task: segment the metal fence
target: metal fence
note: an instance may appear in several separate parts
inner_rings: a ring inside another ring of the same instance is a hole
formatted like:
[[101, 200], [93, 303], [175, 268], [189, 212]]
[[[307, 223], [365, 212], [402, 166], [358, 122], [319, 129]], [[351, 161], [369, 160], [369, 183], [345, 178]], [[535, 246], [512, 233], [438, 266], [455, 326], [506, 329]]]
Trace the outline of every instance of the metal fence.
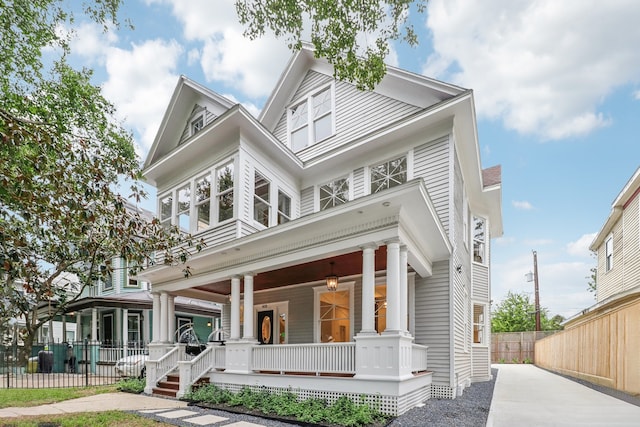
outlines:
[[[30, 351], [18, 343], [0, 345], [0, 388], [45, 388], [78, 387], [112, 384], [123, 378], [123, 371], [116, 366], [119, 360], [127, 356], [146, 355], [148, 352], [146, 343], [129, 342], [125, 344], [114, 342], [105, 343], [94, 341], [85, 340], [73, 342], [58, 342], [34, 343]], [[126, 374], [131, 374], [132, 370], [127, 370]]]

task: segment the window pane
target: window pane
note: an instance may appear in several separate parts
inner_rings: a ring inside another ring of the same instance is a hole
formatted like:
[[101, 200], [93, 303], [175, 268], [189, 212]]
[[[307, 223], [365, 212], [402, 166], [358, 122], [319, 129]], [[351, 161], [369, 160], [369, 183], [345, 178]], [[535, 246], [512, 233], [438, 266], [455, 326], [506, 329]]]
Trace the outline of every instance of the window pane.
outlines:
[[200, 178], [196, 183], [196, 203], [204, 201], [210, 199], [211, 183], [211, 178], [208, 174], [207, 176]]
[[473, 254], [475, 262], [483, 263], [485, 258], [485, 222], [483, 218], [475, 217], [473, 219], [474, 227], [473, 236], [474, 242]]
[[197, 230], [200, 230], [208, 228], [210, 224], [210, 202], [205, 202], [197, 206]]
[[320, 141], [332, 135], [332, 118], [331, 114], [328, 114], [319, 119], [314, 122], [314, 134], [315, 142]]
[[269, 227], [269, 218], [270, 206], [262, 201], [256, 197], [254, 204], [254, 219], [263, 225]]
[[405, 183], [407, 178], [406, 171], [406, 157], [402, 157], [397, 159], [374, 166], [371, 169], [371, 193], [376, 193], [382, 190], [396, 186]]
[[269, 181], [260, 174], [256, 172], [255, 175], [255, 187], [254, 194], [258, 197], [266, 202], [269, 202], [269, 193], [270, 185]]
[[291, 137], [292, 151], [297, 152], [303, 149], [307, 146], [308, 138], [308, 130], [307, 126], [305, 126], [291, 133]]
[[201, 116], [192, 121], [191, 126], [191, 133], [192, 135], [196, 133], [201, 130], [204, 126], [204, 118], [205, 117]]
[[306, 125], [308, 120], [308, 105], [306, 101], [296, 106], [291, 109], [291, 129], [293, 130], [297, 129], [302, 126]]
[[484, 307], [481, 305], [474, 305], [474, 314], [473, 312], [474, 317], [473, 324], [474, 322], [473, 342], [480, 344], [484, 343]]
[[325, 292], [320, 295], [320, 338], [321, 342], [348, 342], [350, 339], [350, 314], [349, 291], [334, 291], [332, 292]]
[[322, 210], [348, 202], [349, 187], [349, 183], [347, 179], [343, 178], [344, 179], [338, 179], [320, 187], [320, 209]]
[[190, 187], [188, 186], [183, 188], [178, 191], [178, 213], [185, 211], [188, 211], [190, 206]]
[[233, 169], [233, 164], [231, 163], [217, 171], [217, 184], [218, 192], [222, 192], [229, 189], [232, 189], [234, 184]]
[[189, 232], [190, 230], [190, 219], [188, 211], [184, 213], [179, 215], [178, 218], [178, 222], [179, 226], [182, 231]]
[[313, 114], [314, 119], [319, 117], [324, 114], [330, 111], [332, 106], [331, 97], [331, 92], [330, 87], [322, 92], [313, 97], [313, 108], [314, 116]]
[[218, 217], [219, 215], [218, 221], [223, 221], [229, 219], [233, 217], [233, 191], [229, 191], [219, 197], [219, 212]]
[[172, 212], [172, 206], [173, 200], [172, 196], [167, 196], [161, 200], [161, 221], [163, 221], [171, 218]]
[[278, 190], [278, 225], [289, 221], [291, 216], [291, 199], [285, 194]]

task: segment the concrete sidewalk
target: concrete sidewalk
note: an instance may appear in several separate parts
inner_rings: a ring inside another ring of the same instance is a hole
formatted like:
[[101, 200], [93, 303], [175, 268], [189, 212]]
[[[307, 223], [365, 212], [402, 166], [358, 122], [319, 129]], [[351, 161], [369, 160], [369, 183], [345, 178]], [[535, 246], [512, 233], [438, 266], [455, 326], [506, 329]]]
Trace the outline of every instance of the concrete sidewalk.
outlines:
[[178, 408], [187, 407], [187, 402], [169, 399], [124, 393], [106, 393], [64, 401], [56, 403], [30, 407], [13, 407], [0, 409], [0, 418], [5, 418], [54, 414], [59, 414], [83, 412], [98, 412], [112, 410], [133, 411]]
[[505, 364], [493, 366], [499, 369], [486, 427], [567, 426], [640, 426], [640, 407], [623, 401], [589, 388], [578, 383], [528, 364]]

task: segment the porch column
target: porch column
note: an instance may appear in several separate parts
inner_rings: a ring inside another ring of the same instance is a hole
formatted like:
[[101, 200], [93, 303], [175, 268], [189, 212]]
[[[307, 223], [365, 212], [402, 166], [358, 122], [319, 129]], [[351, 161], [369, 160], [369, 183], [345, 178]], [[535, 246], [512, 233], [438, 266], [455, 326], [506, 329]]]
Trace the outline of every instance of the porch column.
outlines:
[[231, 279], [231, 314], [230, 312], [231, 319], [230, 340], [240, 340], [240, 276], [233, 276]]
[[394, 333], [400, 331], [400, 256], [400, 244], [398, 240], [394, 240], [386, 242], [387, 248], [387, 306], [386, 321], [387, 323], [385, 332]]
[[152, 330], [152, 342], [157, 342], [161, 341], [160, 335], [161, 325], [161, 307], [160, 294], [156, 292], [152, 293], [153, 303], [153, 311], [152, 326], [151, 324]]
[[376, 245], [371, 244], [362, 247], [363, 256], [362, 277], [362, 320], [361, 318], [362, 328], [359, 334], [376, 334], [375, 325], [375, 255]]
[[97, 312], [97, 308], [92, 308], [92, 312], [91, 331], [91, 341], [97, 341], [98, 333], [98, 329], [97, 316], [98, 316]]
[[[112, 340], [114, 342], [119, 342], [117, 341], [123, 342], [124, 338], [122, 334], [122, 319], [123, 321], [122, 312], [121, 308], [115, 310], [113, 322], [114, 321], [116, 325], [112, 325], [113, 329], [113, 333]], [[104, 341], [104, 336], [103, 339]]]
[[247, 341], [255, 341], [253, 310], [254, 291], [253, 288], [253, 274], [244, 274], [244, 311], [243, 316], [244, 318], [243, 339]]
[[407, 265], [408, 259], [408, 248], [404, 245], [400, 245], [399, 264], [399, 280], [400, 302], [400, 329], [404, 334], [408, 333], [408, 284], [407, 279], [408, 269]]
[[175, 306], [175, 296], [171, 295], [168, 295], [167, 300], [167, 316], [168, 342], [172, 343], [176, 342], [176, 329]]
[[82, 317], [81, 312], [78, 311], [76, 314], [76, 330], [75, 341], [81, 341], [85, 338], [82, 335]]
[[160, 322], [160, 341], [164, 343], [168, 342], [167, 330], [168, 326], [168, 295], [165, 291], [160, 294], [160, 305], [161, 309]]
[[127, 356], [128, 338], [128, 308], [127, 310], [126, 308], [121, 310], [122, 314], [122, 330], [121, 328], [122, 339], [123, 357]]

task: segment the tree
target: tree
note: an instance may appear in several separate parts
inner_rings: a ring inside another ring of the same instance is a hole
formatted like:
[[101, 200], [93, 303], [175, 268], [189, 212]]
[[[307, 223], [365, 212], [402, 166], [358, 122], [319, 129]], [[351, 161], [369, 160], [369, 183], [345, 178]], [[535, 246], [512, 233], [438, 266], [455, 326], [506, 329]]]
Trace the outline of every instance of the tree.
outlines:
[[309, 25], [310, 41], [314, 45], [316, 57], [325, 57], [334, 67], [334, 74], [336, 78], [353, 82], [361, 89], [373, 89], [382, 79], [387, 71], [384, 61], [390, 50], [389, 45], [391, 41], [400, 39], [412, 46], [417, 45], [417, 37], [412, 27], [408, 22], [411, 6], [415, 5], [415, 10], [421, 13], [425, 10], [426, 0], [392, 0], [356, 1], [344, 0], [338, 1], [316, 0], [236, 0], [236, 8], [240, 22], [245, 26], [245, 35], [252, 39], [263, 36], [268, 29], [278, 37], [285, 37], [291, 49], [301, 49], [305, 25]]
[[[535, 331], [535, 304], [531, 302], [529, 296], [524, 293], [514, 293], [509, 291], [506, 297], [491, 313], [492, 332], [512, 332]], [[541, 307], [541, 330], [555, 330], [562, 329], [561, 323], [565, 319], [558, 314], [551, 319], [548, 318], [548, 310]]]
[[[141, 175], [131, 136], [114, 118], [114, 108], [90, 82], [90, 70], [74, 70], [65, 61], [69, 39], [58, 29], [74, 19], [63, 8], [64, 0], [15, 0], [10, 7], [0, 7], [0, 54], [3, 59], [0, 66], [0, 271], [0, 320], [22, 317], [26, 323], [23, 337], [28, 352], [40, 326], [65, 310], [67, 304], [77, 298], [81, 289], [112, 272], [108, 261], [115, 256], [123, 257], [134, 271], [154, 262], [153, 252], [163, 252], [167, 264], [185, 262], [189, 254], [188, 244], [199, 250], [200, 246], [174, 228], [164, 229], [156, 218], [150, 222], [128, 205], [129, 201], [136, 204], [146, 195], [138, 183]], [[95, 0], [95, 6], [83, 9], [91, 18], [103, 24], [114, 23], [120, 0]], [[59, 48], [60, 56], [45, 69], [41, 55], [42, 50], [50, 45]], [[38, 308], [44, 305], [55, 307], [50, 312], [38, 314]], [[126, 185], [131, 200], [119, 194]], [[62, 276], [78, 278], [72, 281], [61, 280]]]
[[[588, 280], [587, 285], [587, 290], [592, 293], [593, 293], [595, 299], [596, 297], [597, 299], [597, 266], [595, 266], [590, 269], [590, 275], [585, 278]], [[597, 255], [594, 251], [590, 254], [596, 259], [596, 264], [597, 262]]]

